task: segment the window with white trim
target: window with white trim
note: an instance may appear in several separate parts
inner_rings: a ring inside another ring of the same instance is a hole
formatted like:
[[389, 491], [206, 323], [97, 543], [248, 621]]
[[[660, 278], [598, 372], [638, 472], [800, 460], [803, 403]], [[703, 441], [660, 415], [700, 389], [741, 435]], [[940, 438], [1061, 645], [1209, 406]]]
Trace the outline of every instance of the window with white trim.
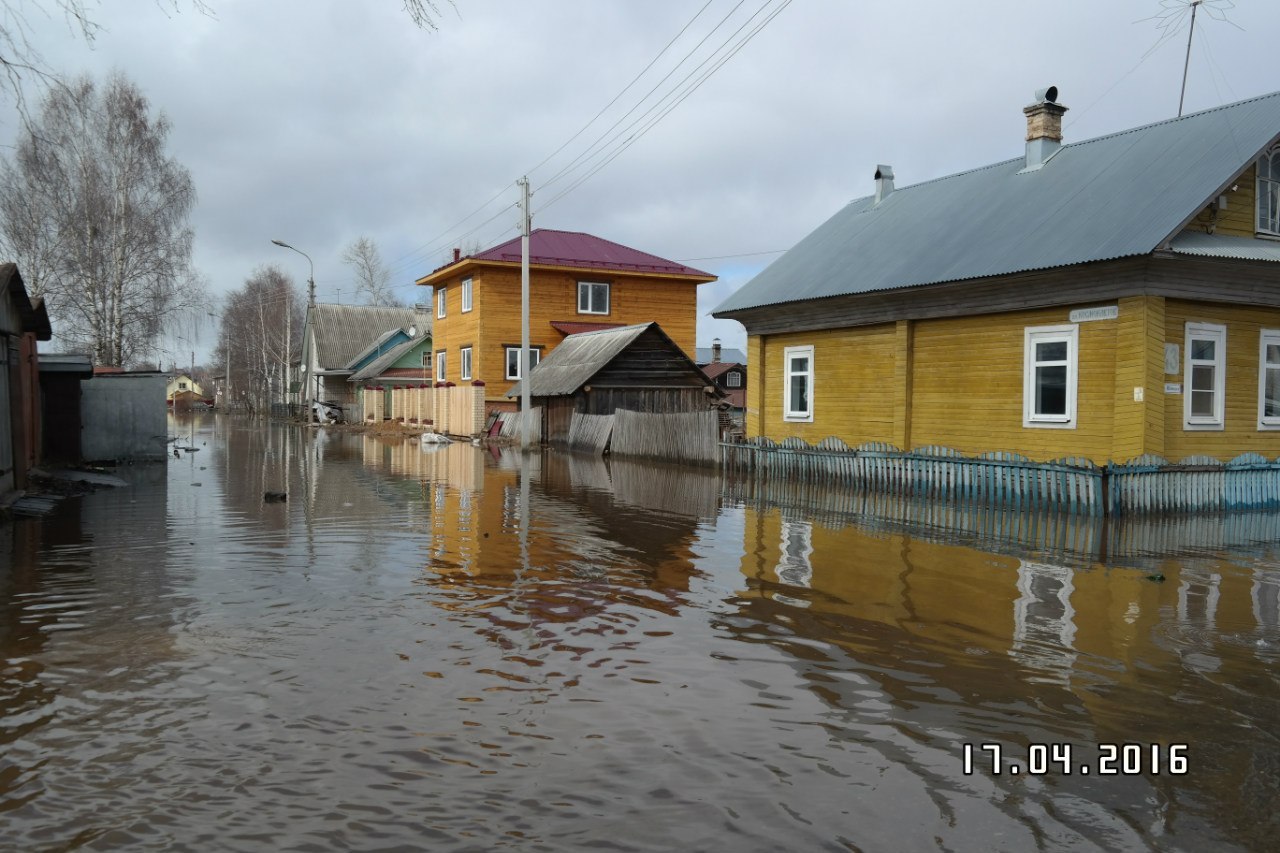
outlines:
[[1265, 430], [1280, 429], [1280, 329], [1263, 329], [1260, 334], [1259, 407], [1258, 427]]
[[436, 381], [441, 382], [446, 381], [447, 353], [444, 351], [438, 351], [436, 354]]
[[1187, 322], [1185, 331], [1184, 404], [1184, 430], [1221, 430], [1224, 426], [1224, 401], [1226, 330], [1224, 325]]
[[783, 412], [785, 421], [806, 422], [813, 422], [814, 355], [812, 346], [784, 348]]
[[1280, 236], [1280, 144], [1277, 144], [1261, 157], [1257, 165], [1256, 193], [1257, 197], [1256, 228], [1258, 233], [1276, 236]]
[[[517, 346], [507, 346], [506, 351], [506, 371], [505, 378], [511, 380], [520, 380], [520, 356], [521, 348]], [[539, 348], [530, 347], [530, 369], [537, 366], [540, 360], [541, 352]]]
[[1024, 399], [1023, 426], [1027, 428], [1051, 428], [1076, 429], [1077, 410], [1078, 338], [1079, 328], [1077, 324], [1055, 326], [1029, 327], [1024, 330]]
[[730, 371], [726, 376], [725, 386], [729, 388], [739, 388], [742, 384], [742, 379], [741, 374], [735, 371]]
[[472, 278], [466, 278], [461, 283], [461, 312], [465, 313], [471, 311], [473, 306], [472, 285]]
[[437, 306], [437, 318], [446, 318], [446, 291], [444, 287], [439, 287], [436, 292]]
[[460, 347], [460, 379], [469, 381], [472, 377], [472, 347]]
[[610, 284], [601, 282], [578, 281], [578, 313], [587, 314], [609, 314]]

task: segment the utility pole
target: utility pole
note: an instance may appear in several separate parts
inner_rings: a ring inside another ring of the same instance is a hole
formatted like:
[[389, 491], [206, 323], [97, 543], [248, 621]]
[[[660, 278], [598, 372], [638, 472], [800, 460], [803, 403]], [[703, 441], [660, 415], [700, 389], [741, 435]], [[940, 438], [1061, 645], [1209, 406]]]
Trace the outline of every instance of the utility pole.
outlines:
[[521, 387], [521, 448], [523, 453], [529, 451], [530, 415], [530, 394], [529, 389], [530, 367], [530, 333], [529, 304], [530, 300], [529, 247], [531, 229], [530, 188], [528, 179], [525, 175], [517, 183], [521, 191], [519, 228], [521, 233], [521, 342], [520, 365]]

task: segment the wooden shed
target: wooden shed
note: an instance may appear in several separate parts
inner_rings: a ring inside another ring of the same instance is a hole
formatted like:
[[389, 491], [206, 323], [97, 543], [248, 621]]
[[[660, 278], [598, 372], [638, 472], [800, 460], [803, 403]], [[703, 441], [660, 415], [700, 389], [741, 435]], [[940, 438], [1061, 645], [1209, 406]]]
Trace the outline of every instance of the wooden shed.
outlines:
[[[668, 414], [707, 411], [715, 406], [723, 396], [709, 379], [656, 322], [646, 323], [570, 335], [529, 373], [531, 405], [542, 410], [542, 439], [551, 444], [567, 443], [573, 414], [611, 415], [620, 410], [657, 414]], [[522, 386], [518, 382], [506, 395], [519, 401]]]

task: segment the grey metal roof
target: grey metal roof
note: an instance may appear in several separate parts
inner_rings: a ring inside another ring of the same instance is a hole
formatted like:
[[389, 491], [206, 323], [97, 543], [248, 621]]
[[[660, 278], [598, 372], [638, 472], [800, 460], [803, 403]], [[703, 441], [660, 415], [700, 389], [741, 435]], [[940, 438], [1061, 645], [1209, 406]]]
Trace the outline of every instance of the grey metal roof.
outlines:
[[[741, 350], [734, 348], [722, 348], [721, 361], [744, 364], [746, 363], [746, 356]], [[713, 355], [711, 347], [697, 347], [695, 360], [696, 364], [701, 365], [711, 364]]]
[[1185, 231], [1174, 237], [1169, 246], [1175, 253], [1200, 256], [1280, 262], [1280, 242], [1236, 236], [1212, 235], [1202, 232]]
[[358, 363], [369, 356], [382, 348], [391, 338], [400, 333], [408, 335], [408, 327], [397, 327], [389, 329], [379, 336], [349, 361], [344, 367], [349, 370], [355, 370]]
[[[536, 397], [568, 395], [575, 392], [654, 323], [634, 325], [569, 335], [529, 372], [530, 395]], [[521, 393], [521, 383], [517, 382], [507, 393], [507, 397], [518, 397]]]
[[1039, 170], [1022, 173], [1024, 157], [896, 190], [876, 206], [872, 195], [851, 202], [718, 306], [712, 314], [719, 317], [741, 309], [817, 298], [1001, 275], [1150, 253], [1203, 206], [1280, 135], [1280, 92], [1091, 140], [1062, 146]]
[[73, 353], [49, 353], [37, 352], [38, 368], [40, 372], [57, 373], [73, 373], [92, 376], [93, 372], [93, 363], [91, 354]]
[[431, 330], [431, 316], [408, 307], [358, 306], [316, 303], [310, 310], [309, 320], [313, 323], [317, 361], [320, 371], [346, 372], [353, 359], [368, 348], [370, 344], [389, 331], [416, 325], [424, 333]]
[[[352, 375], [348, 381], [362, 381], [376, 377], [416, 346], [422, 343], [429, 337], [425, 334], [418, 335], [395, 346]], [[425, 382], [427, 377], [423, 376]]]

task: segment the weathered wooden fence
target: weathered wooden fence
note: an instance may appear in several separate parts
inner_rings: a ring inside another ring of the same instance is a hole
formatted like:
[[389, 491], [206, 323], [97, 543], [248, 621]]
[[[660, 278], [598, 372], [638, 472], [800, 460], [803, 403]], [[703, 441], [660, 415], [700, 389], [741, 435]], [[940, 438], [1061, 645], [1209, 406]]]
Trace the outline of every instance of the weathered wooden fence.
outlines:
[[720, 459], [717, 413], [713, 410], [686, 413], [658, 414], [635, 412], [620, 409], [615, 412], [610, 449], [613, 455], [661, 459], [700, 464], [716, 464]]
[[603, 455], [608, 448], [614, 427], [614, 416], [581, 414], [575, 412], [572, 416], [567, 444], [569, 450], [588, 452], [598, 456]]
[[1280, 507], [1280, 462], [1271, 462], [1257, 453], [1246, 453], [1226, 463], [1206, 456], [1189, 457], [1176, 464], [1156, 455], [1146, 455], [1120, 465], [1108, 465], [1109, 499], [1113, 512], [1126, 513], [1230, 510]]
[[826, 481], [858, 484], [874, 491], [937, 499], [991, 503], [1021, 508], [1058, 506], [1071, 511], [1092, 512], [1102, 510], [1102, 469], [1085, 459], [1073, 458], [1038, 464], [1013, 453], [990, 453], [968, 458], [949, 448], [929, 447], [906, 453], [885, 443], [867, 443], [853, 450], [837, 438], [828, 438], [815, 447], [792, 437], [779, 444], [759, 437], [740, 444], [723, 444], [723, 462], [727, 470], [756, 474], [778, 474], [804, 481]]
[[[522, 420], [520, 412], [501, 412], [499, 416], [501, 423], [499, 435], [505, 438], [519, 439], [521, 435], [521, 424]], [[529, 411], [528, 423], [530, 428], [530, 442], [538, 445], [541, 441], [542, 407], [532, 407]]]
[[1038, 463], [1012, 453], [990, 453], [968, 458], [949, 448], [931, 447], [905, 452], [884, 443], [867, 443], [855, 449], [832, 437], [814, 447], [794, 437], [779, 443], [759, 438], [747, 442], [721, 445], [725, 470], [756, 475], [779, 475], [801, 482], [851, 483], [879, 492], [964, 502], [980, 502], [1025, 509], [1051, 507], [1071, 512], [1112, 515], [1273, 508], [1280, 507], [1280, 463], [1251, 452], [1224, 463], [1210, 457], [1191, 457], [1175, 464], [1151, 454], [1125, 463], [1100, 466], [1080, 457]]

